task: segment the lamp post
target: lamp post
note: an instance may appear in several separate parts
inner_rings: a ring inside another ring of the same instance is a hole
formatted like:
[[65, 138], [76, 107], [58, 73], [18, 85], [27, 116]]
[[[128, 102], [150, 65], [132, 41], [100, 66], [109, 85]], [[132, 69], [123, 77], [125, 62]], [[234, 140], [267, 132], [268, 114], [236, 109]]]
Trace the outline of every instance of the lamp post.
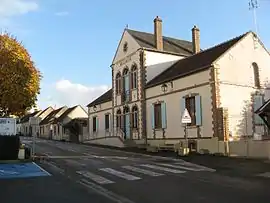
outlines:
[[161, 90], [163, 93], [167, 92], [168, 87], [167, 84], [162, 84], [161, 86]]

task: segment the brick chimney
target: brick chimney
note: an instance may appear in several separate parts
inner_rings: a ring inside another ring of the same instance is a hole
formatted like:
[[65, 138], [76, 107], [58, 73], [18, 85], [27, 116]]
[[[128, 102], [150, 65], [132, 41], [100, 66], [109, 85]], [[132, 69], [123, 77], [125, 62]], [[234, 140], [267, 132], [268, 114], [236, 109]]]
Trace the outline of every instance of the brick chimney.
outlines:
[[163, 50], [163, 43], [162, 28], [162, 20], [157, 16], [154, 20], [154, 32], [155, 42], [155, 46], [157, 50]]
[[192, 29], [192, 39], [193, 49], [193, 53], [195, 54], [199, 52], [200, 52], [200, 32], [199, 28], [195, 25]]

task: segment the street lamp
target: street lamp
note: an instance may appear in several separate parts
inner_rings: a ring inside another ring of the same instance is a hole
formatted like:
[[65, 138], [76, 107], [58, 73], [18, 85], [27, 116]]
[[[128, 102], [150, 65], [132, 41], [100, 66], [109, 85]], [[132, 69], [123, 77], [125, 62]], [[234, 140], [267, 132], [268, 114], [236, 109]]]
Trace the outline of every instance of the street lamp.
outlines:
[[163, 93], [167, 92], [168, 87], [167, 84], [162, 84], [161, 86], [161, 90]]

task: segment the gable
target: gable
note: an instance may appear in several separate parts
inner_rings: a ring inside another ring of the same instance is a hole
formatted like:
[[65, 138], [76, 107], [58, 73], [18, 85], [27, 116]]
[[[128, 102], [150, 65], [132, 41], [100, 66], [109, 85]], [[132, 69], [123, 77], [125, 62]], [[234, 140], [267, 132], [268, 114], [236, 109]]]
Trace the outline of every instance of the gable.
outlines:
[[[114, 64], [118, 61], [122, 59], [130, 54], [135, 52], [136, 51], [140, 48], [140, 46], [132, 36], [128, 33], [126, 29], [125, 29], [122, 35], [122, 37], [119, 43], [113, 60], [112, 64]], [[127, 51], [123, 51], [125, 50], [123, 48], [125, 43], [127, 43]]]

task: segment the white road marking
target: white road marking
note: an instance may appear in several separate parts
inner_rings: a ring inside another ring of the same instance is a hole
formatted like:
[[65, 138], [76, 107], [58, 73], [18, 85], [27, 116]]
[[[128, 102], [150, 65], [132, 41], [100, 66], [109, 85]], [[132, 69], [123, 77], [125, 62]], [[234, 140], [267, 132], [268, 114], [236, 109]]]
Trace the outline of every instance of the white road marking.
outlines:
[[211, 168], [196, 164], [184, 161], [182, 162], [177, 162], [174, 164], [185, 166], [195, 167], [196, 168], [203, 169], [204, 171], [215, 172], [216, 170]]
[[49, 176], [50, 176], [52, 175], [40, 166], [34, 162], [31, 162], [41, 170], [47, 174]]
[[266, 178], [270, 178], [270, 172], [266, 172], [264, 173], [258, 174], [257, 176], [265, 177]]
[[109, 184], [114, 183], [114, 182], [103, 177], [93, 173], [86, 171], [79, 171], [75, 172], [77, 173], [96, 182], [100, 184]]
[[81, 183], [80, 184], [88, 188], [92, 191], [94, 191], [99, 194], [102, 195], [107, 198], [114, 202], [119, 203], [134, 203], [134, 202], [128, 199], [110, 191], [105, 188], [98, 185], [92, 182], [90, 182], [84, 179], [81, 180], [77, 182]]
[[164, 175], [164, 174], [151, 171], [144, 169], [139, 168], [131, 166], [122, 166], [122, 168], [136, 172], [151, 176], [160, 176]]
[[161, 170], [166, 172], [177, 173], [177, 174], [182, 173], [186, 173], [186, 171], [184, 171], [168, 168], [159, 166], [148, 164], [141, 164], [143, 165], [139, 165], [141, 166], [149, 168]]
[[60, 174], [64, 174], [65, 172], [62, 168], [58, 167], [54, 162], [46, 162], [46, 164], [50, 166], [52, 170], [54, 170], [60, 173]]
[[122, 172], [115, 170], [111, 168], [100, 168], [102, 169], [98, 169], [100, 170], [111, 174], [127, 180], [138, 180], [142, 178], [138, 177]]
[[158, 165], [162, 165], [162, 166], [174, 168], [187, 170], [192, 171], [201, 171], [204, 169], [192, 168], [188, 167], [179, 165], [175, 165], [162, 163], [158, 163]]

